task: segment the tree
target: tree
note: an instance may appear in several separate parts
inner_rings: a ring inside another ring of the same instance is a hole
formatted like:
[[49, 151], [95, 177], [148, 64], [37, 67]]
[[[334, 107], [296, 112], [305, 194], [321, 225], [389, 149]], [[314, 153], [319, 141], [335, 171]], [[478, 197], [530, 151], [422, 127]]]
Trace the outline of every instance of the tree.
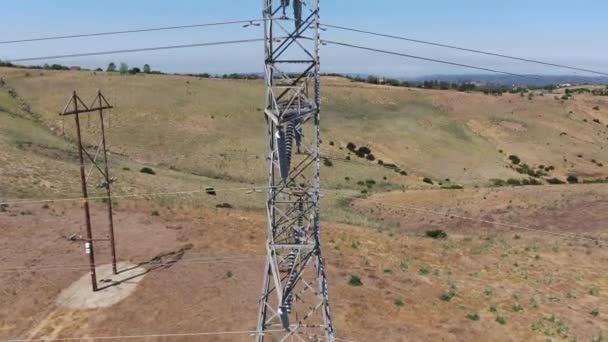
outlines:
[[69, 68], [65, 66], [58, 64], [52, 64], [51, 67], [51, 69], [56, 70], [69, 70]]
[[149, 74], [151, 72], [151, 68], [149, 64], [145, 64], [143, 67], [143, 72], [147, 74]]
[[123, 63], [120, 64], [120, 68], [119, 69], [121, 74], [126, 74], [129, 70], [129, 68], [127, 64], [123, 62]]
[[108, 72], [115, 72], [116, 70], [116, 66], [114, 62], [110, 62], [106, 70]]
[[140, 69], [136, 67], [131, 69], [130, 70], [129, 68], [128, 73], [133, 75], [137, 74], [141, 72], [141, 69]]
[[367, 83], [375, 84], [379, 84], [380, 83], [378, 78], [374, 76], [370, 75], [367, 79]]
[[400, 86], [402, 85], [401, 81], [400, 81], [396, 79], [392, 79], [390, 78], [386, 80], [386, 84], [390, 85], [391, 86]]

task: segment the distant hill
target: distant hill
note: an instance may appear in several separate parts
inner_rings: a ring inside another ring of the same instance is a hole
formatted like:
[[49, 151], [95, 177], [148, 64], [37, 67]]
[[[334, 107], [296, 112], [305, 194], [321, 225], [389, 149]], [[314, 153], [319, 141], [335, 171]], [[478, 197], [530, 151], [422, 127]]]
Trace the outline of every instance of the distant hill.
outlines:
[[608, 84], [608, 77], [599, 77], [577, 76], [567, 75], [545, 76], [528, 75], [531, 77], [521, 77], [505, 75], [475, 74], [445, 75], [437, 74], [439, 75], [431, 75], [414, 78], [408, 78], [404, 80], [415, 82], [421, 82], [434, 80], [455, 83], [459, 83], [474, 82], [488, 85], [509, 86], [544, 86], [556, 84], [586, 84], [597, 85]]

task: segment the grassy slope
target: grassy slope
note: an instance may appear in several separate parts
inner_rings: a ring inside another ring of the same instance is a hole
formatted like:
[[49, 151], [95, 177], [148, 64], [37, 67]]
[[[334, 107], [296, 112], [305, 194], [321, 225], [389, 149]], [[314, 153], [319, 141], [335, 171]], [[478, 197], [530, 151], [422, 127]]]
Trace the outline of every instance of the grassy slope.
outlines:
[[[531, 101], [518, 95], [492, 96], [445, 91], [434, 91], [355, 84], [338, 78], [325, 78], [323, 98], [323, 152], [343, 159], [349, 153], [344, 147], [349, 142], [370, 147], [377, 158], [397, 164], [411, 173], [407, 177], [353, 156], [353, 160], [370, 166], [334, 161], [334, 167], [322, 167], [323, 182], [326, 189], [349, 189], [355, 194], [363, 188], [356, 182], [374, 178], [377, 191], [429, 187], [420, 181], [425, 175], [437, 180], [448, 178], [457, 183], [485, 185], [492, 178], [522, 178], [508, 167], [508, 154], [516, 154], [531, 165], [552, 165], [557, 169], [552, 173], [560, 178], [572, 173], [594, 178], [607, 176], [605, 169], [592, 163], [591, 159], [608, 164], [608, 152], [602, 148], [608, 136], [608, 107], [605, 98], [580, 95], [569, 101], [557, 101], [552, 96], [536, 97]], [[151, 75], [126, 76], [87, 72], [28, 71], [17, 69], [0, 69], [0, 74], [34, 113], [27, 120], [39, 119], [26, 139], [15, 136], [31, 130], [18, 127], [28, 122], [4, 118], [6, 128], [16, 133], [2, 135], [8, 150], [18, 148], [21, 140], [44, 146], [53, 145], [52, 164], [57, 164], [57, 173], [43, 176], [65, 193], [78, 193], [76, 173], [68, 179], [64, 172], [77, 172], [73, 165], [74, 156], [63, 155], [55, 150], [73, 150], [73, 145], [57, 137], [64, 126], [68, 141], [75, 140], [72, 120], [63, 121], [57, 114], [64, 106], [72, 90], [76, 89], [85, 101], [91, 100], [100, 88], [117, 108], [111, 113], [108, 140], [112, 153], [113, 171], [120, 178], [123, 191], [176, 190], [199, 188], [210, 184], [226, 187], [237, 185], [265, 183], [264, 138], [264, 123], [261, 112], [262, 84], [258, 81], [221, 80]], [[3, 193], [37, 193], [43, 186], [32, 190], [31, 183], [13, 182], [8, 178]], [[161, 171], [159, 177], [147, 177], [135, 172], [123, 171], [124, 166], [137, 171], [141, 164], [149, 164]], [[98, 126], [84, 120], [84, 139], [89, 144], [97, 144], [95, 136]], [[3, 171], [15, 178], [20, 171], [16, 160], [4, 164]], [[24, 105], [4, 93], [0, 108]], [[41, 155], [40, 151], [31, 148], [32, 161]], [[599, 111], [591, 109], [597, 105], [601, 106]]]

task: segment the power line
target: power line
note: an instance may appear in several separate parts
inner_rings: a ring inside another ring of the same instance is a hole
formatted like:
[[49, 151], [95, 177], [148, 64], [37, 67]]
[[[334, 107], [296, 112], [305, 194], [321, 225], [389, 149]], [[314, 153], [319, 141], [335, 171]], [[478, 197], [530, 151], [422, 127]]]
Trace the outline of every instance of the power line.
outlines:
[[[372, 201], [368, 199], [352, 196], [338, 195], [338, 197], [346, 198], [361, 201], [365, 201], [382, 206], [395, 207], [413, 211], [421, 212], [443, 216], [449, 216], [466, 220], [485, 223], [517, 229], [524, 230], [542, 232], [553, 235], [571, 238], [582, 239], [592, 241], [605, 242], [601, 239], [561, 233], [511, 224], [488, 220], [474, 218], [442, 212], [433, 211], [425, 208], [420, 208], [387, 204], [382, 202]], [[229, 188], [217, 189], [212, 187], [202, 190], [181, 191], [171, 192], [163, 192], [139, 194], [121, 195], [113, 196], [114, 199], [127, 198], [140, 198], [158, 196], [181, 195], [215, 192], [242, 191], [251, 191], [269, 189], [270, 187], [267, 186], [263, 187], [251, 187]], [[83, 201], [85, 198], [58, 198], [56, 199], [26, 200], [15, 200], [0, 202], [0, 205], [33, 204], [58, 202]], [[87, 200], [107, 200], [107, 196], [100, 196], [98, 197], [91, 197]], [[355, 163], [370, 166], [375, 166], [357, 162]], [[338, 159], [340, 161], [346, 161], [348, 160]]]
[[[200, 43], [154, 47], [143, 48], [102, 51], [83, 53], [77, 53], [61, 55], [45, 56], [22, 58], [8, 60], [8, 62], [20, 62], [57, 59], [94, 56], [129, 53], [166, 50], [199, 47], [225, 45], [248, 43], [264, 41], [264, 39], [245, 39], [243, 40], [222, 41], [216, 42]], [[464, 64], [442, 60], [412, 55], [408, 54], [373, 48], [329, 40], [323, 40], [323, 44], [328, 44], [337, 45], [365, 50], [415, 59], [450, 65], [463, 67], [477, 70], [525, 78], [540, 79], [536, 76], [519, 74], [493, 69]]]
[[536, 76], [526, 75], [508, 72], [500, 70], [459, 63], [449, 61], [430, 58], [413, 55], [391, 51], [357, 45], [347, 43], [328, 40], [322, 40], [323, 43], [359, 49], [375, 52], [404, 57], [421, 60], [461, 67], [483, 71], [502, 74], [524, 78], [540, 79]]
[[[599, 75], [608, 76], [608, 73], [591, 69], [560, 64], [539, 60], [515, 56], [494, 52], [435, 42], [383, 33], [330, 24], [322, 24], [323, 27], [330, 28], [366, 34], [422, 44], [439, 47], [474, 53], [531, 63], [565, 69], [590, 73]], [[184, 25], [160, 27], [116, 31], [98, 32], [93, 33], [40, 37], [14, 40], [0, 41], [0, 44], [10, 44], [41, 41], [57, 40], [78, 38], [139, 33], [172, 30], [229, 25], [240, 24], [250, 24], [264, 22], [266, 19], [252, 19], [248, 20], [241, 20]], [[15, 62], [40, 59], [41, 58], [31, 59], [16, 59], [11, 61]], [[275, 18], [271, 20], [292, 20], [288, 18]], [[68, 55], [56, 58], [62, 58], [73, 57]], [[129, 51], [133, 53], [138, 51]]]
[[[205, 27], [239, 24], [246, 24], [250, 23], [263, 22], [265, 19], [252, 19], [250, 20], [243, 20], [220, 22], [206, 23], [187, 25], [173, 26], [127, 30], [102, 32], [81, 34], [41, 37], [22, 39], [14, 40], [0, 41], [0, 44], [9, 44], [41, 41], [56, 40], [89, 37], [115, 35], [159, 31], [183, 29]], [[280, 20], [279, 18], [274, 20]]]
[[573, 234], [569, 234], [534, 228], [496, 221], [483, 219], [479, 219], [445, 212], [434, 211], [429, 209], [398, 205], [391, 204], [375, 201], [369, 199], [352, 196], [338, 195], [337, 197], [363, 201], [381, 206], [398, 208], [412, 211], [419, 212], [441, 216], [447, 216], [460, 219], [484, 223], [516, 229], [543, 233], [563, 237], [599, 242], [606, 242], [602, 239], [589, 237]]
[[[213, 192], [243, 191], [251, 191], [268, 189], [268, 186], [260, 187], [249, 187], [227, 188], [215, 188], [210, 186], [205, 189], [198, 190], [167, 192], [145, 193], [141, 194], [117, 195], [112, 196], [113, 199], [136, 198], [140, 198], [160, 196], [185, 195], [203, 193], [209, 194]], [[79, 201], [84, 201], [85, 199], [81, 197], [76, 197], [74, 198], [39, 199], [41, 200], [32, 199], [18, 200], [9, 200], [4, 202], [0, 202], [0, 205], [36, 204], [45, 203]], [[90, 197], [86, 200], [107, 200], [108, 196], [99, 196], [97, 197]]]
[[[223, 335], [253, 334], [259, 333], [257, 330], [246, 330], [244, 331], [232, 331], [210, 332], [182, 333], [160, 334], [134, 335], [110, 336], [89, 337], [85, 336], [79, 337], [51, 338], [29, 339], [10, 339], [9, 342], [40, 342], [63, 341], [72, 341], [95, 340], [139, 339], [156, 338], [167, 338], [190, 337], [200, 336]], [[264, 330], [267, 332], [280, 332], [284, 330]]]
[[322, 24], [322, 26], [332, 28], [349, 31], [384, 37], [417, 43], [446, 48], [469, 52], [491, 56], [526, 62], [572, 70], [586, 72], [601, 75], [608, 76], [608, 73], [603, 72], [590, 69], [581, 68], [537, 60], [519, 57], [486, 51], [445, 44], [399, 36], [392, 35], [358, 29], [335, 25], [327, 24]]
[[[264, 255], [254, 255], [256, 256], [239, 257], [241, 258], [231, 257], [203, 258], [182, 259], [178, 259], [174, 261], [160, 262], [148, 261], [134, 264], [137, 266], [146, 266], [146, 265], [162, 267], [163, 266], [189, 265], [212, 264], [235, 264], [255, 262], [259, 262], [264, 261]], [[77, 270], [88, 270], [90, 265], [75, 265], [63, 265], [49, 266], [45, 265], [28, 267], [0, 268], [0, 273], [37, 272], [47, 272]]]
[[45, 56], [35, 57], [21, 58], [8, 60], [8, 62], [19, 62], [43, 60], [57, 59], [79, 57], [83, 57], [105, 55], [140, 52], [153, 51], [199, 47], [212, 46], [236, 44], [258, 42], [264, 41], [264, 39], [249, 39], [213, 42], [176, 45], [154, 47], [131, 49], [114, 50], [83, 53], [79, 53], [60, 55]]
[[[156, 192], [139, 194], [119, 195], [112, 195], [113, 199], [137, 198], [152, 197], [179, 195], [186, 195], [204, 193], [211, 191], [219, 192], [238, 191], [251, 191], [268, 189], [270, 187], [264, 186], [225, 188], [215, 188], [209, 185], [209, 189], [177, 191], [173, 192]], [[83, 197], [75, 197], [36, 199], [7, 199], [0, 201], [0, 205], [38, 204], [47, 203], [60, 202], [83, 201]], [[393, 169], [384, 165], [373, 163], [368, 163], [355, 160], [351, 160], [333, 155], [321, 153], [320, 157], [331, 160], [363, 166], [381, 168], [391, 171]], [[92, 201], [107, 200], [108, 196], [102, 195], [87, 198]], [[398, 166], [399, 170], [405, 170], [417, 172], [428, 172], [428, 171], [409, 167], [405, 168]], [[234, 153], [224, 153], [224, 155], [239, 156], [243, 159], [242, 153], [232, 152]], [[219, 161], [227, 161], [214, 156], [210, 155], [205, 158], [215, 158]]]
[[[599, 75], [608, 76], [608, 73], [595, 70], [543, 61], [482, 50], [417, 39], [408, 37], [376, 32], [354, 28], [330, 24], [322, 24], [321, 26], [325, 27], [383, 37], [422, 44], [451, 49], [480, 54], [531, 63], [578, 71], [586, 72]], [[116, 31], [112, 31], [69, 35], [40, 37], [14, 40], [0, 41], [0, 44], [10, 44], [41, 41], [69, 39], [78, 38], [138, 33], [195, 28], [219, 26], [239, 24], [248, 24], [264, 22], [264, 19], [251, 19], [249, 20], [242, 20], [219, 22], [184, 25], [160, 27]], [[275, 18], [271, 20], [292, 20], [287, 18]], [[16, 62], [20, 60], [13, 60]]]
[[[190, 261], [209, 260], [232, 259], [236, 259], [256, 257], [261, 257], [266, 255], [242, 255], [240, 256], [236, 255], [234, 256], [225, 257], [219, 256], [215, 257], [211, 256], [200, 257], [190, 258], [183, 258], [177, 261]], [[68, 267], [89, 266], [89, 264], [55, 264], [53, 265], [26, 266], [16, 266], [12, 267], [0, 268], [0, 270], [21, 269], [44, 268]], [[150, 263], [147, 261], [145, 262], [140, 262], [136, 264], [143, 264]]]
[[[139, 194], [121, 195], [113, 195], [112, 199], [139, 198], [178, 195], [186, 195], [204, 193], [211, 191], [217, 192], [240, 191], [252, 191], [269, 189], [264, 186], [248, 187], [226, 188], [215, 188], [209, 185], [209, 189], [195, 190], [189, 190], [170, 192], [156, 192]], [[59, 202], [84, 201], [84, 197], [74, 197], [38, 199], [5, 199], [0, 205], [37, 204]], [[369, 163], [355, 160], [351, 160], [333, 155], [329, 154], [321, 154], [320, 157], [325, 159], [358, 165], [370, 167], [382, 168], [388, 171], [392, 171], [393, 169], [383, 164]], [[406, 170], [412, 172], [427, 172], [429, 171], [409, 167], [405, 168], [397, 166], [401, 170]], [[106, 200], [109, 198], [104, 195], [90, 197], [87, 199], [93, 201]], [[224, 155], [238, 156], [245, 159], [244, 153], [235, 153], [224, 153]], [[228, 161], [213, 155], [210, 155], [205, 157], [222, 161]]]

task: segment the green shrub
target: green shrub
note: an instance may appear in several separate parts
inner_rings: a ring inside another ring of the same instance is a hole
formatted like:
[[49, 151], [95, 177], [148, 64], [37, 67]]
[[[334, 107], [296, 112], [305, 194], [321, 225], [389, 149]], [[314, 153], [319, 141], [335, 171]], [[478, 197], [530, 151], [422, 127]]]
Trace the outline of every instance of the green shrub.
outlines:
[[357, 287], [362, 286], [363, 284], [360, 277], [357, 275], [351, 275], [351, 277], [349, 281], [349, 285]]
[[480, 319], [480, 317], [478, 313], [469, 313], [471, 314], [467, 314], [467, 318], [473, 321], [479, 321]]
[[403, 258], [400, 264], [400, 269], [405, 272], [406, 271], [409, 269], [409, 260], [406, 256], [405, 258]]
[[567, 177], [567, 182], [570, 184], [575, 184], [579, 182], [577, 177], [573, 175], [571, 175]]
[[521, 161], [519, 157], [515, 155], [511, 155], [507, 158], [509, 158], [513, 164], [518, 165]]
[[528, 175], [532, 177], [538, 178], [547, 175], [544, 169], [535, 170], [525, 163], [514, 169], [518, 172], [518, 173]]
[[523, 181], [525, 185], [537, 186], [542, 185], [542, 181], [541, 183], [539, 180], [532, 178], [528, 179]]
[[426, 236], [435, 239], [446, 239], [447, 237], [447, 233], [442, 230], [429, 230], [431, 231], [426, 231]]
[[555, 185], [560, 184], [565, 184], [565, 182], [557, 178], [549, 178], [551, 179], [546, 179], [547, 183]]
[[451, 190], [459, 190], [463, 189], [463, 186], [459, 185], [451, 185], [447, 186], [443, 186], [442, 189]]
[[521, 186], [521, 182], [519, 180], [511, 178], [507, 180], [507, 184], [511, 186]]
[[426, 177], [424, 179], [423, 177], [423, 182], [433, 185], [434, 184], [432, 180], [430, 178]]
[[595, 179], [583, 180], [583, 183], [586, 184], [599, 184], [608, 183], [608, 179], [604, 179], [598, 178], [600, 179]]
[[497, 316], [495, 320], [497, 322], [502, 325], [505, 325], [506, 323], [506, 319], [502, 316]]
[[363, 146], [357, 149], [356, 154], [361, 157], [365, 157], [366, 155], [371, 154], [371, 149], [367, 147]]
[[452, 286], [449, 291], [443, 293], [439, 296], [440, 300], [447, 302], [450, 302], [452, 298], [456, 296], [456, 292], [454, 287]]
[[143, 167], [140, 171], [140, 172], [145, 174], [154, 175], [156, 174], [154, 170], [148, 167]]
[[490, 179], [492, 186], [497, 187], [501, 187], [506, 185], [505, 181], [500, 179]]
[[524, 310], [524, 308], [519, 304], [515, 304], [512, 306], [512, 310], [515, 312], [520, 312]]
[[405, 306], [404, 305], [404, 303], [402, 299], [398, 298], [394, 300], [394, 304], [399, 307]]

